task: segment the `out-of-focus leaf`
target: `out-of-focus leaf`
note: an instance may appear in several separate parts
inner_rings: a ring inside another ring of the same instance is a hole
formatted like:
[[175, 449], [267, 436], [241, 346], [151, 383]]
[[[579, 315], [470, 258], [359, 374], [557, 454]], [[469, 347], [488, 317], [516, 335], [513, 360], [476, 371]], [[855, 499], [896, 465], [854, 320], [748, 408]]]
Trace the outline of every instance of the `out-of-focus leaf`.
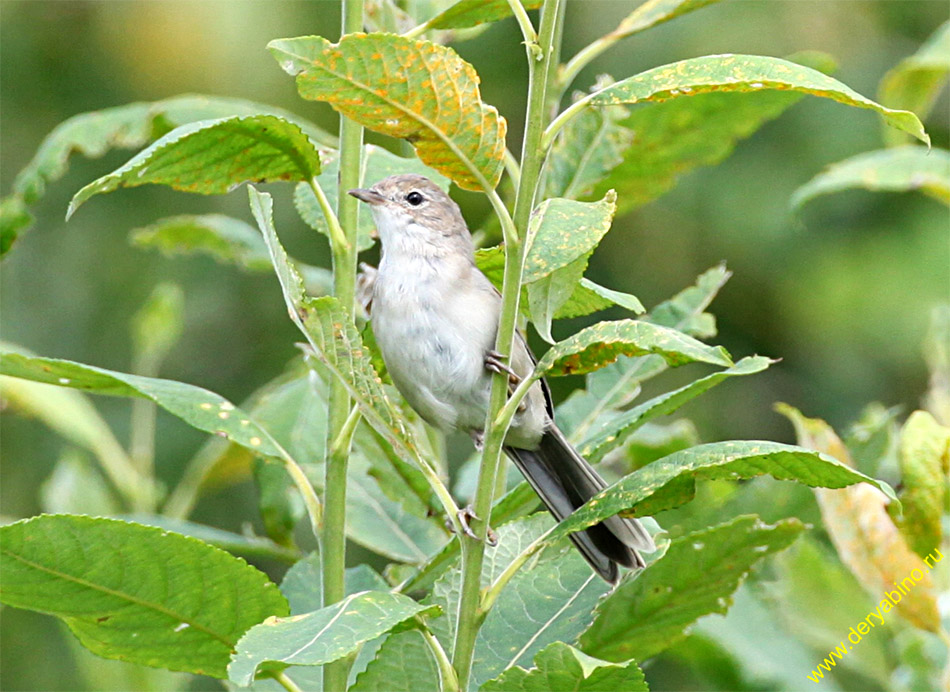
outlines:
[[[289, 602], [291, 614], [297, 615], [318, 610], [323, 607], [322, 577], [320, 553], [314, 552], [294, 564], [286, 573], [280, 587], [281, 591]], [[349, 595], [371, 590], [382, 591], [387, 589], [387, 584], [372, 568], [365, 564], [361, 564], [345, 570], [345, 593]]]
[[349, 692], [414, 692], [418, 690], [442, 690], [439, 669], [422, 636], [416, 629], [394, 633], [387, 637], [363, 672], [356, 677], [355, 683], [348, 688]]
[[553, 642], [536, 654], [534, 659], [535, 667], [529, 670], [518, 666], [507, 669], [500, 677], [488, 681], [480, 688], [481, 692], [547, 692], [553, 690], [570, 690], [578, 692], [601, 692], [608, 690], [631, 692], [648, 692], [648, 687], [642, 672], [633, 659], [620, 664], [612, 663], [594, 658], [563, 642]]
[[754, 564], [765, 557], [788, 547], [805, 528], [796, 518], [773, 525], [764, 524], [757, 516], [741, 516], [728, 523], [693, 533], [672, 541], [665, 556], [635, 578], [627, 578], [598, 605], [593, 622], [580, 638], [580, 645], [586, 653], [609, 661], [643, 660], [655, 655], [683, 636], [685, 628], [702, 616], [712, 613], [725, 613], [731, 604], [731, 597]]
[[642, 426], [628, 439], [623, 451], [623, 461], [626, 469], [632, 471], [643, 467], [652, 462], [671, 454], [699, 444], [700, 438], [695, 426], [691, 421], [684, 419], [679, 419], [667, 425], [659, 425], [647, 423]]
[[[750, 135], [766, 122], [776, 118], [803, 97], [801, 93], [761, 90], [747, 93], [706, 93], [640, 106], [618, 124], [635, 133], [634, 143], [623, 152], [623, 160], [594, 190], [593, 195], [598, 195], [611, 188], [618, 190], [618, 209], [622, 213], [658, 197], [672, 188], [679, 177], [694, 168], [715, 164], [727, 157], [738, 141]], [[823, 54], [802, 53], [791, 56], [791, 61], [824, 71], [833, 69], [830, 59]]]
[[110, 519], [63, 515], [46, 515], [0, 527], [2, 567], [2, 601], [9, 605], [52, 614], [62, 618], [85, 646], [100, 656], [224, 678], [230, 653], [242, 633], [268, 616], [287, 614], [287, 602], [265, 575], [239, 559], [200, 541], [158, 529]]
[[160, 139], [115, 171], [87, 185], [74, 195], [67, 212], [67, 219], [87, 200], [94, 195], [113, 191], [121, 186], [131, 187], [152, 183], [168, 185], [178, 190], [203, 194], [222, 194], [247, 181], [307, 180], [320, 173], [320, 156], [314, 144], [298, 125], [274, 116], [261, 115], [200, 121], [181, 126]]
[[265, 537], [239, 534], [203, 524], [154, 514], [129, 514], [117, 518], [157, 528], [195, 538], [213, 546], [237, 555], [249, 558], [262, 558], [274, 560], [284, 563], [295, 563], [300, 557], [300, 553], [295, 549], [280, 545]]
[[753, 356], [741, 360], [732, 367], [697, 380], [676, 390], [655, 397], [629, 410], [610, 420], [606, 426], [592, 431], [579, 449], [582, 455], [592, 462], [602, 459], [605, 454], [618, 447], [622, 446], [626, 439], [644, 423], [656, 417], [672, 413], [684, 404], [732, 376], [754, 374], [764, 370], [774, 361], [760, 356]]
[[422, 605], [403, 595], [386, 592], [369, 591], [349, 596], [338, 603], [307, 614], [283, 618], [273, 617], [250, 629], [238, 642], [228, 669], [229, 680], [242, 687], [250, 685], [259, 667], [266, 663], [294, 665], [320, 665], [340, 659], [357, 650], [361, 644], [376, 638], [404, 622], [419, 616], [438, 613], [435, 607]]
[[175, 381], [131, 375], [64, 360], [25, 356], [20, 353], [0, 352], [0, 373], [22, 379], [80, 389], [104, 395], [148, 398], [195, 428], [225, 437], [258, 453], [276, 456], [280, 454], [278, 448], [269, 434], [242, 411], [219, 395], [199, 387]]
[[[868, 475], [877, 476], [880, 468], [889, 465], [896, 467], [896, 454], [898, 433], [896, 421], [898, 408], [888, 409], [878, 403], [872, 403], [863, 410], [859, 419], [849, 427], [844, 440], [857, 469]], [[895, 460], [891, 465], [891, 456]]]
[[103, 479], [92, 467], [84, 453], [74, 448], [67, 448], [61, 455], [52, 472], [40, 488], [41, 505], [44, 512], [53, 514], [60, 513], [99, 516], [117, 514], [120, 510], [115, 498]]
[[798, 208], [818, 196], [854, 188], [861, 188], [873, 191], [905, 191], [918, 190], [950, 206], [950, 152], [940, 149], [930, 149], [920, 146], [908, 145], [864, 153], [836, 163], [796, 190], [791, 199], [792, 208]]
[[14, 196], [10, 196], [0, 200], [0, 257], [4, 256], [11, 248], [21, 231], [32, 225], [33, 219], [22, 199]]
[[[619, 124], [620, 120], [629, 115], [629, 110], [621, 106], [611, 108], [587, 109], [570, 121], [552, 148], [545, 165], [545, 198], [558, 197], [576, 199], [589, 194], [593, 187], [607, 176], [609, 172], [623, 161], [623, 153], [634, 141], [634, 131]], [[599, 80], [596, 88], [604, 88], [608, 83]], [[575, 102], [584, 95], [579, 93], [574, 96]]]
[[351, 468], [348, 475], [346, 535], [355, 542], [392, 560], [414, 564], [422, 564], [442, 547], [448, 538], [439, 518], [420, 516], [410, 513], [402, 505], [388, 497], [382, 490], [376, 480], [369, 475], [370, 463], [355, 454], [350, 461]]
[[183, 328], [184, 293], [178, 285], [170, 283], [161, 283], [156, 286], [145, 303], [134, 316], [132, 322], [132, 342], [135, 359], [142, 371], [154, 372], [181, 336]]
[[195, 253], [208, 254], [219, 262], [232, 264], [253, 271], [269, 271], [271, 267], [266, 247], [259, 232], [245, 221], [219, 214], [184, 215], [165, 218], [147, 226], [133, 230], [130, 236], [132, 243], [140, 247], [155, 248], [168, 256]]
[[[878, 604], [861, 587], [833, 553], [808, 536], [804, 536], [772, 562], [778, 576], [774, 581], [763, 581], [758, 584], [768, 596], [768, 600], [795, 638], [823, 652], [834, 650], [848, 631], [863, 619], [867, 619], [876, 627], [884, 624], [874, 614]], [[838, 663], [864, 676], [872, 678], [886, 687], [889, 673], [886, 637], [875, 635], [863, 639], [860, 646], [856, 646]], [[827, 607], [827, 594], [835, 594], [835, 608]]]
[[844, 84], [816, 70], [775, 57], [727, 54], [693, 58], [654, 68], [619, 82], [591, 95], [589, 103], [594, 106], [640, 103], [692, 96], [710, 92], [747, 92], [765, 89], [788, 90], [829, 98], [844, 104], [875, 111], [891, 126], [908, 133], [929, 145], [929, 138], [917, 116], [908, 111], [889, 109], [859, 94]]
[[669, 365], [676, 366], [691, 362], [702, 362], [728, 367], [732, 365], [729, 355], [722, 347], [711, 347], [675, 330], [642, 321], [621, 320], [610, 322], [601, 322], [591, 326], [552, 347], [539, 362], [536, 372], [553, 376], [587, 373], [602, 367], [616, 360], [620, 355], [635, 356], [650, 354], [660, 355]]
[[[450, 183], [449, 179], [425, 165], [416, 158], [403, 158], [375, 145], [367, 144], [363, 149], [359, 186], [369, 186], [391, 175], [412, 173], [428, 177], [447, 193]], [[312, 190], [308, 184], [300, 182], [295, 189], [294, 203], [299, 215], [312, 228], [325, 235], [330, 235], [324, 215]], [[329, 160], [325, 157], [322, 171], [318, 177], [318, 181], [332, 208], [336, 209], [338, 200], [339, 160], [334, 154]], [[358, 218], [358, 233], [356, 247], [359, 252], [372, 247], [375, 228], [372, 217], [368, 210], [361, 206]]]
[[[454, 29], [474, 27], [481, 24], [493, 22], [512, 16], [511, 8], [507, 0], [461, 0], [425, 23], [430, 29]], [[525, 9], [536, 9], [542, 4], [542, 0], [520, 0]]]
[[479, 78], [472, 67], [449, 48], [389, 34], [350, 34], [334, 45], [320, 36], [273, 40], [268, 46], [284, 70], [297, 78], [298, 92], [306, 99], [326, 101], [336, 110], [374, 131], [411, 141], [421, 161], [447, 176], [464, 189], [477, 190], [496, 187], [502, 173], [506, 123], [494, 108], [483, 103], [478, 89]]
[[946, 471], [950, 457], [950, 429], [940, 425], [928, 412], [916, 411], [906, 421], [900, 435], [900, 456], [902, 490], [900, 496], [904, 511], [898, 522], [898, 526], [911, 549], [921, 557], [925, 558], [936, 548], [940, 548], [942, 537], [942, 515], [948, 490], [948, 475]]
[[923, 350], [930, 374], [929, 389], [924, 398], [924, 406], [940, 424], [950, 427], [950, 305], [941, 305], [934, 308], [931, 314], [931, 319]]
[[648, 516], [689, 502], [694, 496], [696, 479], [743, 479], [768, 474], [779, 480], [795, 480], [811, 487], [840, 488], [862, 482], [875, 486], [890, 497], [894, 497], [893, 491], [887, 484], [870, 478], [850, 468], [831, 456], [800, 447], [764, 441], [729, 441], [700, 445], [665, 457], [627, 476], [600, 493], [558, 525], [550, 539], [555, 540], [568, 532], [583, 529], [617, 513], [627, 516]]
[[[886, 612], [893, 608], [917, 627], [934, 632], [940, 630], [940, 619], [929, 568], [919, 556], [912, 552], [886, 511], [887, 498], [868, 484], [850, 488], [815, 491], [826, 529], [842, 560], [874, 598], [888, 595]], [[847, 449], [828, 424], [819, 419], [808, 419], [791, 406], [781, 405], [776, 409], [792, 421], [801, 444], [838, 458], [844, 464], [851, 464]], [[889, 596], [899, 582], [904, 589], [895, 591], [896, 599]]]
[[[878, 98], [880, 102], [891, 107], [904, 109], [915, 112], [922, 118], [926, 118], [932, 109], [938, 95], [950, 71], [950, 22], [944, 22], [915, 54], [903, 60], [885, 75], [880, 84]], [[897, 132], [885, 131], [884, 136], [886, 141], [892, 145], [902, 143], [907, 138]]]
[[556, 641], [573, 641], [590, 622], [594, 605], [609, 589], [609, 585], [594, 574], [572, 546], [562, 545], [541, 553], [539, 560], [517, 573], [502, 591], [478, 633], [472, 672], [472, 686], [477, 686], [515, 666], [526, 666], [542, 648]]
[[[149, 482], [141, 476], [131, 462], [126, 452], [89, 399], [81, 393], [69, 390], [62, 387], [18, 378], [0, 376], [0, 394], [3, 400], [15, 412], [38, 419], [69, 442], [94, 454], [110, 480], [125, 497], [130, 499], [141, 495], [142, 484]], [[0, 344], [0, 348], [5, 352], [13, 347], [8, 344]]]
[[619, 38], [623, 38], [664, 23], [682, 15], [691, 12], [718, 1], [719, 0], [647, 0], [621, 22], [608, 36]]
[[558, 198], [546, 200], [533, 211], [528, 229], [529, 245], [526, 256], [523, 278], [524, 283], [534, 282], [592, 252], [609, 229], [615, 208], [616, 195], [608, 193], [600, 202], [588, 203]]
[[258, 509], [268, 537], [280, 545], [293, 546], [293, 533], [297, 523], [304, 515], [306, 510], [301, 497], [279, 461], [265, 457], [256, 457], [253, 462], [252, 470], [258, 495]]

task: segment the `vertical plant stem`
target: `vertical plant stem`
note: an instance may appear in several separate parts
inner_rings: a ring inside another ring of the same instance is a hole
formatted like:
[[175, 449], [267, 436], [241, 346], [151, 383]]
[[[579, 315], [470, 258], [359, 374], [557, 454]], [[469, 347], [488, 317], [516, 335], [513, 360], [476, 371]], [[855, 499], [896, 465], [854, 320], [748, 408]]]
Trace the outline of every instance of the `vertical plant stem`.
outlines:
[[[324, 520], [322, 539], [323, 605], [328, 606], [344, 598], [346, 484], [351, 435], [345, 435], [352, 404], [343, 383], [333, 381], [329, 398], [328, 437], [325, 477]], [[353, 320], [357, 264], [356, 242], [358, 202], [345, 191], [359, 186], [363, 129], [355, 122], [340, 116], [340, 166], [337, 214], [346, 242], [333, 248], [334, 293]], [[324, 665], [323, 688], [326, 692], [345, 692], [352, 657]], [[342, 0], [342, 35], [361, 31], [363, 27], [363, 0]]]
[[[538, 41], [540, 60], [534, 60], [537, 53], [528, 49], [529, 86], [525, 133], [522, 147], [521, 174], [514, 210], [513, 221], [518, 234], [506, 233], [506, 262], [502, 299], [502, 309], [495, 349], [502, 354], [510, 354], [516, 328], [528, 222], [537, 191], [542, 160], [540, 144], [546, 120], [546, 92], [554, 50], [553, 43], [559, 13], [560, 0], [545, 0], [542, 11]], [[460, 536], [462, 551], [462, 582], [453, 659], [462, 692], [468, 689], [476, 636], [485, 614], [480, 605], [481, 577], [488, 518], [491, 512], [500, 458], [507, 426], [497, 426], [493, 424], [507, 397], [507, 377], [497, 374], [493, 377], [490, 406], [486, 421], [483, 454], [473, 508], [477, 518], [472, 523], [472, 528], [478, 538]]]

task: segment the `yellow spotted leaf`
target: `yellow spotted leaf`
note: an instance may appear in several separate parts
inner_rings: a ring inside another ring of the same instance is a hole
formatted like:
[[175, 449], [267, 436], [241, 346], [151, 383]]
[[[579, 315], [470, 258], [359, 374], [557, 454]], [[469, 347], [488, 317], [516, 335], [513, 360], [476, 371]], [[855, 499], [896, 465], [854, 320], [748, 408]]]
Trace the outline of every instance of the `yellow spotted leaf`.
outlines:
[[479, 78], [472, 66], [460, 58], [451, 48], [390, 34], [347, 34], [336, 45], [321, 37], [311, 36], [271, 41], [269, 48], [284, 70], [296, 77], [299, 94], [307, 99], [327, 102], [336, 110], [374, 131], [412, 142], [421, 161], [450, 178], [462, 188], [472, 190], [492, 189], [496, 186], [502, 173], [506, 123], [495, 108], [482, 103], [478, 87]]
[[900, 495], [904, 511], [897, 524], [913, 550], [922, 557], [926, 557], [933, 549], [940, 546], [942, 535], [942, 515], [947, 489], [947, 475], [944, 469], [950, 452], [950, 429], [940, 425], [930, 414], [924, 411], [916, 411], [908, 418], [901, 432], [899, 454], [903, 490]]

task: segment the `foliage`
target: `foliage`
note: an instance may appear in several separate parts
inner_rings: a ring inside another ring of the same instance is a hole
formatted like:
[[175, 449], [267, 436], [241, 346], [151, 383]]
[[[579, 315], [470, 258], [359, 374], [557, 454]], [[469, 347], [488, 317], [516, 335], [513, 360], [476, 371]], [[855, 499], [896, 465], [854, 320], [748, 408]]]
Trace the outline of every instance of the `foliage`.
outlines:
[[[340, 140], [303, 118], [270, 106], [219, 98], [185, 96], [77, 116], [52, 132], [1, 203], [3, 253], [30, 222], [28, 210], [63, 173], [74, 151], [96, 158], [112, 148], [145, 148], [120, 167], [78, 190], [68, 208], [69, 217], [95, 195], [149, 183], [201, 194], [224, 194], [245, 183], [294, 182], [294, 207], [303, 222], [328, 238], [333, 272], [288, 256], [278, 234], [272, 194], [247, 186], [253, 225], [224, 215], [175, 215], [136, 230], [132, 241], [170, 254], [203, 253], [250, 272], [275, 272], [291, 320], [306, 340], [302, 355], [240, 407], [210, 390], [157, 376], [182, 333], [183, 293], [173, 284], [159, 286], [133, 324], [131, 373], [31, 354], [7, 344], [0, 354], [5, 399], [16, 410], [42, 420], [70, 445], [43, 493], [51, 513], [2, 526], [0, 602], [60, 617], [87, 648], [103, 657], [227, 679], [232, 685], [339, 690], [418, 689], [421, 683], [441, 690], [648, 689], [640, 665], [691, 640], [690, 628], [738, 604], [757, 603], [742, 585], [759, 563], [790, 546], [806, 527], [799, 519], [762, 520], [769, 507], [740, 511], [746, 491], [729, 484], [737, 503], [708, 527], [668, 537], [653, 523], [659, 550], [613, 587], [597, 579], [567, 541], [567, 534], [613, 517], [692, 511], [707, 485], [766, 476], [814, 488], [825, 525], [843, 563], [873, 595], [922, 565], [942, 536], [949, 438], [942, 409], [912, 415], [900, 432], [899, 462], [905, 518], [892, 520], [897, 498], [887, 483], [860, 469], [828, 425], [785, 408], [798, 430], [801, 447], [757, 440], [701, 444], [674, 426], [652, 428], [661, 441], [646, 438], [654, 423], [729, 378], [762, 372], [774, 361], [757, 355], [734, 361], [723, 347], [704, 343], [717, 335], [707, 307], [730, 275], [721, 265], [681, 292], [647, 311], [636, 297], [595, 284], [583, 275], [617, 213], [662, 195], [687, 170], [724, 159], [736, 143], [806, 94], [877, 112], [887, 124], [930, 144], [919, 118], [896, 101], [929, 105], [946, 31], [888, 78], [878, 104], [817, 69], [821, 58], [724, 55], [691, 58], [614, 81], [603, 77], [558, 113], [560, 98], [589, 61], [620, 40], [713, 4], [711, 0], [649, 0], [603, 37], [560, 66], [564, 1], [438, 2], [417, 15], [391, 3], [371, 3], [365, 17], [381, 26], [412, 20], [404, 34], [361, 31], [364, 3], [344, 0], [347, 32], [335, 43], [318, 36], [277, 39], [267, 47], [304, 99], [325, 102], [341, 115]], [[371, 225], [343, 188], [409, 170], [486, 196], [504, 240], [475, 259], [503, 294], [497, 349], [509, 354], [517, 328], [529, 322], [551, 346], [511, 397], [497, 377], [474, 494], [474, 538], [464, 534], [442, 436], [424, 425], [389, 383], [356, 295], [355, 254], [374, 245]], [[571, 516], [555, 526], [524, 482], [502, 494], [498, 466], [506, 427], [532, 381], [564, 375], [585, 375], [584, 386], [559, 407], [558, 420], [585, 456], [615, 466], [621, 477]], [[530, 78], [521, 159], [506, 149], [507, 120], [483, 100], [476, 70], [444, 42], [473, 34], [455, 33], [513, 16], [522, 33]], [[947, 199], [947, 158], [909, 146], [849, 161], [800, 190], [795, 203], [848, 186], [923, 190]], [[231, 534], [187, 519], [207, 489], [253, 475], [265, 536]], [[215, 438], [197, 455], [166, 498], [154, 470], [155, 406]], [[896, 610], [916, 629], [945, 636], [933, 591], [943, 577], [930, 571]], [[135, 399], [130, 448], [125, 450], [84, 393]], [[674, 366], [717, 367], [636, 404], [642, 384]], [[600, 321], [558, 341], [552, 323], [615, 306], [639, 317]], [[342, 535], [386, 565], [382, 577], [366, 565], [344, 571]], [[358, 126], [403, 141], [414, 159], [362, 142]], [[292, 564], [281, 586], [233, 554]], [[946, 350], [931, 349], [932, 360], [946, 371]], [[499, 544], [487, 546], [488, 518], [498, 532]], [[649, 464], [637, 460], [646, 447], [659, 450]], [[938, 376], [931, 400], [947, 401]], [[525, 10], [541, 8], [537, 28]], [[92, 454], [105, 478], [82, 454]]]

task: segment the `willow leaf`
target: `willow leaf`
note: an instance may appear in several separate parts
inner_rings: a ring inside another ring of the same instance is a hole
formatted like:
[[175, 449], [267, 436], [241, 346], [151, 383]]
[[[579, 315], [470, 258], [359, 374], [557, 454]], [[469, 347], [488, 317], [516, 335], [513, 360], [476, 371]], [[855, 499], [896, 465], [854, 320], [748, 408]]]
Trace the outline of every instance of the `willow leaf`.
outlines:
[[[425, 23], [429, 29], [456, 29], [473, 27], [481, 24], [493, 22], [512, 16], [511, 6], [507, 0], [461, 0]], [[537, 9], [542, 4], [542, 0], [520, 0], [525, 9]]]
[[609, 191], [601, 201], [590, 203], [558, 198], [546, 200], [533, 211], [528, 227], [529, 247], [526, 255], [523, 282], [529, 284], [545, 277], [593, 251], [609, 229], [616, 206], [616, 195]]
[[320, 173], [320, 156], [313, 142], [298, 126], [275, 116], [261, 115], [194, 122], [177, 128], [160, 139], [115, 171], [85, 186], [71, 200], [67, 214], [67, 219], [87, 200], [94, 195], [113, 191], [121, 186], [131, 187], [152, 183], [168, 185], [175, 189], [202, 194], [221, 194], [246, 181], [307, 180]]
[[853, 188], [861, 188], [874, 191], [903, 191], [918, 190], [950, 206], [950, 151], [919, 146], [906, 146], [863, 153], [834, 164], [801, 187], [792, 195], [791, 206], [797, 208], [818, 196]]
[[929, 145], [929, 138], [917, 116], [908, 111], [887, 108], [861, 95], [842, 83], [816, 70], [775, 57], [727, 54], [693, 58], [658, 67], [623, 80], [590, 96], [589, 103], [595, 106], [607, 106], [660, 101], [712, 92], [746, 92], [766, 89], [789, 90], [828, 98], [851, 106], [874, 110], [890, 125], [914, 136]]
[[553, 642], [537, 653], [534, 658], [534, 667], [528, 670], [518, 666], [510, 667], [500, 676], [487, 682], [480, 688], [481, 692], [547, 692], [551, 690], [570, 690], [574, 692], [602, 692], [606, 690], [622, 690], [626, 692], [649, 692], [643, 673], [634, 660], [628, 660], [621, 664], [613, 663], [594, 658], [563, 642]]
[[450, 48], [390, 34], [349, 34], [336, 44], [315, 36], [271, 41], [269, 48], [284, 70], [296, 77], [298, 90], [303, 98], [327, 102], [336, 110], [374, 131], [410, 141], [423, 163], [446, 175], [463, 189], [478, 190], [496, 187], [502, 173], [506, 124], [495, 108], [482, 103], [478, 87], [479, 79], [473, 68]]

